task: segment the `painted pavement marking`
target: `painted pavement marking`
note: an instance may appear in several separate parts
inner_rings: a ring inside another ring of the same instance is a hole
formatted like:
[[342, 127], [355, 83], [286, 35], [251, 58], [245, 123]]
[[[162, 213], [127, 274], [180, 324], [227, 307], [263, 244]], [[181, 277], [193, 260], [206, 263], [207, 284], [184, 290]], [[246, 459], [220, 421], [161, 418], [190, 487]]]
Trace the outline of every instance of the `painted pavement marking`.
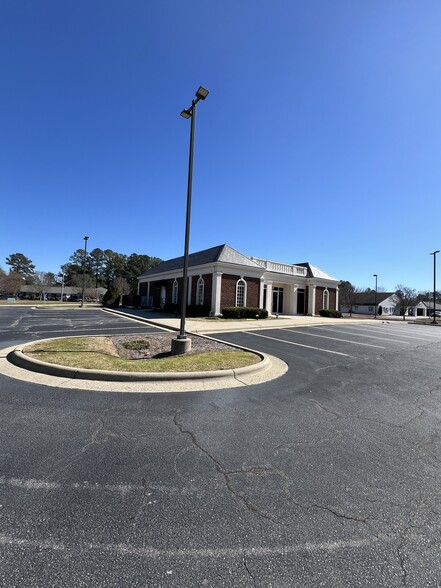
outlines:
[[322, 352], [334, 354], [354, 358], [350, 354], [329, 350], [321, 348], [303, 344], [297, 343], [260, 334], [254, 332], [242, 331], [246, 334], [264, 338], [280, 342], [287, 344], [301, 347], [311, 349]]
[[318, 337], [342, 342], [349, 343], [356, 345], [366, 346], [373, 347], [381, 349], [386, 349], [386, 347], [378, 345], [360, 342], [333, 337], [305, 332], [298, 329], [283, 329], [283, 331], [287, 331], [295, 333], [299, 333], [307, 336]]

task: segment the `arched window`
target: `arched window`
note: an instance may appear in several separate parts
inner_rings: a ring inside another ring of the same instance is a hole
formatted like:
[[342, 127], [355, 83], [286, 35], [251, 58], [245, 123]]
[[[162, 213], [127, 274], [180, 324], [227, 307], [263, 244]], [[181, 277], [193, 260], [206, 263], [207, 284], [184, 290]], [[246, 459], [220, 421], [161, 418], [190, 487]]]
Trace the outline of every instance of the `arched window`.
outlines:
[[245, 307], [246, 305], [246, 283], [243, 279], [239, 279], [236, 285], [236, 307]]
[[196, 305], [203, 305], [204, 303], [204, 278], [200, 277], [197, 283], [196, 296]]
[[172, 290], [172, 304], [178, 304], [178, 283], [176, 279], [175, 279], [173, 283]]
[[329, 293], [327, 289], [326, 288], [323, 292], [323, 309], [325, 310], [329, 310]]

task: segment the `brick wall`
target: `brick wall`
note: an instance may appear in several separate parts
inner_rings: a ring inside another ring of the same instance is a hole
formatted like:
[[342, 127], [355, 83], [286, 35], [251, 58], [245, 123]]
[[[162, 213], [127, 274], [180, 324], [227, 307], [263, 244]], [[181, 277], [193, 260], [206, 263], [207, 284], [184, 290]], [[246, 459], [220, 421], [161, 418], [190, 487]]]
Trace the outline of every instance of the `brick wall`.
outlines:
[[[211, 309], [212, 285], [212, 274], [203, 274], [202, 277], [204, 280], [204, 300], [203, 305]], [[192, 281], [191, 304], [196, 305], [197, 285], [200, 276], [198, 275], [196, 276], [192, 276]]]
[[[220, 308], [233, 307], [236, 305], [236, 288], [237, 282], [240, 278], [240, 275], [223, 274], [222, 276], [221, 299]], [[246, 306], [259, 306], [260, 279], [251, 277], [244, 276], [244, 279], [247, 285], [247, 291]]]
[[[315, 314], [319, 314], [319, 311], [323, 309], [323, 293], [325, 289], [324, 287], [317, 287], [316, 289], [315, 312]], [[329, 296], [329, 310], [336, 310], [336, 289], [328, 288]]]
[[329, 292], [329, 308], [333, 310], [338, 310], [336, 306], [336, 298], [337, 290], [335, 289], [328, 288]]

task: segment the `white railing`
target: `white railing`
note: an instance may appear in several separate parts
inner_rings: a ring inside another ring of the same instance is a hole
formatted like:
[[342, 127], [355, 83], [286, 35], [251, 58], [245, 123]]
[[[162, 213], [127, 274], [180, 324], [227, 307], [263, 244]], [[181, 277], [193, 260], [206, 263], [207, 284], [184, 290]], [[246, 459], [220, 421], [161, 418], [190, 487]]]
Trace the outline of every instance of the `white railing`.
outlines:
[[252, 260], [259, 265], [269, 271], [288, 274], [298, 276], [306, 277], [307, 273], [307, 268], [299, 266], [292, 264], [287, 264], [276, 262], [271, 261], [259, 258], [251, 257]]

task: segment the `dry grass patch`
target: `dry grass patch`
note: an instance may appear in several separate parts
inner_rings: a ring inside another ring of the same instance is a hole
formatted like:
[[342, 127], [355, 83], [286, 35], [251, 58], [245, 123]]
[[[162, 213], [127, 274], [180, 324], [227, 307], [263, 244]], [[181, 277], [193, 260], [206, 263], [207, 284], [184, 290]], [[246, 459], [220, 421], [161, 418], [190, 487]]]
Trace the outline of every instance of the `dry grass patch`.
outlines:
[[256, 354], [236, 349], [224, 344], [198, 337], [192, 337], [192, 353], [178, 356], [170, 356], [171, 340], [177, 335], [168, 333], [132, 336], [82, 337], [55, 339], [26, 345], [23, 351], [24, 355], [49, 363], [77, 368], [112, 371], [133, 372], [164, 372], [168, 371], [185, 372], [235, 369], [258, 363], [261, 359]]

